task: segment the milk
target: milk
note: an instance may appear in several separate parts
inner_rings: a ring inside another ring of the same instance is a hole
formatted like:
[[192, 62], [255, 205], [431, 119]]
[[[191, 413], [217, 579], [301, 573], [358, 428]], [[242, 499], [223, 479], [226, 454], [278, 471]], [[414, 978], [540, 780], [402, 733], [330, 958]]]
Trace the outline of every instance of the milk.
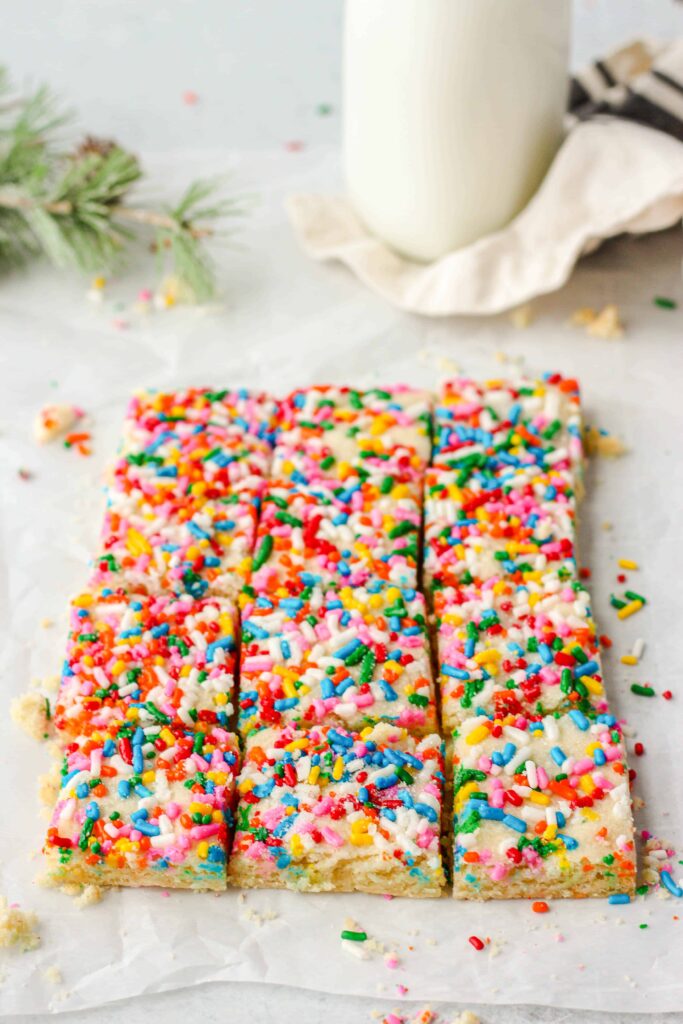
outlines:
[[346, 0], [344, 75], [344, 140], [346, 181], [349, 197], [367, 227], [399, 252], [417, 260], [430, 261], [504, 226], [523, 208], [540, 183], [560, 143], [567, 98], [571, 0]]

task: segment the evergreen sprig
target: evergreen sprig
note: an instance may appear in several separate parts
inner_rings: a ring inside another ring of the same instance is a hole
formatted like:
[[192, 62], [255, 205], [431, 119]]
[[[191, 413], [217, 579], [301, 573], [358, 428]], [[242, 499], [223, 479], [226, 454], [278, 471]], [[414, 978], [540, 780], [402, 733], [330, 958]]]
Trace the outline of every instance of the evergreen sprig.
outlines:
[[221, 181], [194, 181], [175, 205], [141, 206], [129, 201], [130, 190], [144, 177], [138, 158], [117, 144], [88, 137], [76, 149], [66, 153], [59, 145], [60, 130], [72, 120], [44, 86], [25, 98], [14, 97], [5, 71], [0, 67], [0, 267], [9, 268], [42, 253], [60, 268], [73, 267], [89, 273], [106, 273], [120, 265], [128, 243], [146, 236], [156, 251], [172, 261], [174, 272], [198, 302], [205, 301], [214, 294], [214, 270], [205, 240], [225, 233], [225, 220], [244, 214], [244, 205], [235, 198], [221, 197]]

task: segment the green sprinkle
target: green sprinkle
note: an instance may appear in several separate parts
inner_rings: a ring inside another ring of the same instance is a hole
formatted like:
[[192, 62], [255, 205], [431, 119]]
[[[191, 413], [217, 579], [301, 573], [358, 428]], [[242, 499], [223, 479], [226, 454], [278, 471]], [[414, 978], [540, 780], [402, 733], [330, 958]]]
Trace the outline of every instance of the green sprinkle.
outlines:
[[257, 551], [254, 556], [253, 563], [253, 570], [255, 571], [261, 568], [265, 563], [269, 557], [272, 551], [274, 542], [272, 535], [267, 534], [263, 539]]
[[625, 592], [625, 596], [631, 601], [639, 601], [646, 605], [646, 598], [639, 594], [633, 591], [629, 590]]
[[611, 606], [618, 610], [620, 610], [626, 606], [626, 602], [616, 597], [615, 595], [611, 594], [609, 599]]
[[645, 686], [638, 684], [632, 684], [630, 688], [634, 694], [646, 697], [652, 697], [656, 694], [653, 688], [649, 686]]
[[341, 933], [341, 939], [343, 940], [357, 942], [362, 942], [366, 941], [368, 937], [366, 932], [362, 931], [354, 931], [345, 929]]
[[663, 309], [672, 310], [676, 309], [678, 305], [676, 301], [670, 298], [662, 296], [656, 296], [653, 301], [655, 306]]
[[637, 887], [635, 891], [637, 895], [646, 895], [649, 891], [649, 887], [646, 885], [642, 885]]

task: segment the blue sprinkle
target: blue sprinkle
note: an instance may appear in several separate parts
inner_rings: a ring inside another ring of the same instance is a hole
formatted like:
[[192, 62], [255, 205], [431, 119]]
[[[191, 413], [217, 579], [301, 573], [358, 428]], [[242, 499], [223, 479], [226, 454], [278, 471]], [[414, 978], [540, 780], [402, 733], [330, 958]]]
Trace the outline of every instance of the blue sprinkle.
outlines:
[[589, 721], [581, 711], [577, 709], [569, 711], [568, 715], [577, 727], [582, 731], [586, 731], [590, 725]]
[[660, 873], [660, 878], [662, 883], [669, 892], [674, 896], [678, 898], [683, 897], [683, 889], [675, 883], [670, 873], [666, 870], [662, 870]]
[[525, 833], [527, 829], [527, 825], [525, 821], [515, 816], [507, 814], [502, 818], [503, 824], [520, 833]]
[[470, 680], [470, 673], [464, 670], [456, 668], [446, 664], [441, 664], [441, 670], [442, 674], [459, 680]]
[[298, 705], [299, 700], [296, 696], [291, 698], [286, 698], [275, 700], [273, 705], [276, 711], [284, 711], [292, 709]]
[[631, 902], [631, 898], [629, 894], [625, 893], [620, 893], [618, 894], [611, 894], [608, 898], [608, 903], [621, 905], [622, 904], [627, 904]]
[[599, 671], [599, 667], [596, 661], [591, 660], [576, 666], [573, 671], [574, 677], [578, 679], [587, 675], [593, 675]]

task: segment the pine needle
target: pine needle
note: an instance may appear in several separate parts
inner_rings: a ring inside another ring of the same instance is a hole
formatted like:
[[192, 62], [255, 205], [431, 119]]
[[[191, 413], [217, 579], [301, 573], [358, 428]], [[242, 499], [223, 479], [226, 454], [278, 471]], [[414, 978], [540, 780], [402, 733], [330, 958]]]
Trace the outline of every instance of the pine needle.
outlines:
[[73, 152], [66, 152], [59, 146], [59, 132], [71, 120], [44, 86], [23, 100], [14, 97], [5, 71], [0, 67], [0, 269], [9, 269], [31, 257], [43, 254], [59, 268], [75, 268], [88, 273], [105, 273], [120, 266], [129, 245], [135, 241], [152, 241], [157, 252], [170, 259], [173, 272], [199, 302], [211, 299], [215, 289], [214, 269], [205, 240], [226, 235], [225, 223], [245, 213], [244, 205], [238, 200], [223, 196], [224, 181], [194, 181], [174, 206], [142, 207], [130, 202], [130, 193], [144, 176], [138, 158], [115, 143], [88, 138]]

